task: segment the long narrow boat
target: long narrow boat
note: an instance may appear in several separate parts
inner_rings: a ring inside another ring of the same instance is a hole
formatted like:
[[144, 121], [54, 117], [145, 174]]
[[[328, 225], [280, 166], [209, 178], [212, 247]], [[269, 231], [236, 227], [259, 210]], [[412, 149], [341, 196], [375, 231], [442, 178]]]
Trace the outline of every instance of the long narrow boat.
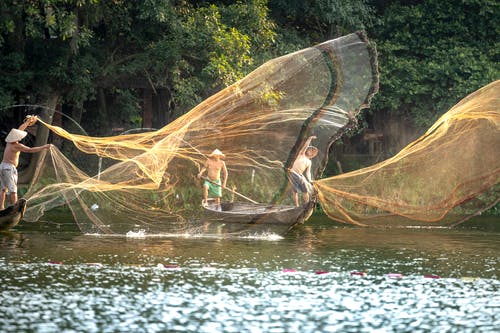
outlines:
[[0, 211], [0, 231], [4, 231], [9, 229], [17, 225], [24, 215], [26, 208], [27, 203], [26, 199], [21, 198], [12, 206]]
[[221, 202], [221, 210], [217, 210], [215, 204], [211, 203], [204, 208], [204, 222], [217, 223], [220, 227], [224, 227], [224, 232], [241, 232], [266, 231], [278, 233], [285, 233], [298, 224], [302, 223], [309, 218], [315, 206], [315, 201], [311, 201], [299, 207], [287, 205], [282, 205], [258, 204], [243, 202]]

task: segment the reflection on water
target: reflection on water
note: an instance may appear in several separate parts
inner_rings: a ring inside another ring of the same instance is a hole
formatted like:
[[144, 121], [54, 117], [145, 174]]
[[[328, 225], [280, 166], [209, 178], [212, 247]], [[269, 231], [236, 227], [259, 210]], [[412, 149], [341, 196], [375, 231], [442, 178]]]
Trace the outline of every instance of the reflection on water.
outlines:
[[499, 232], [472, 229], [368, 229], [339, 227], [316, 219], [282, 237], [268, 234], [252, 238], [208, 237], [197, 236], [161, 237], [157, 235], [132, 234], [128, 237], [83, 235], [66, 225], [22, 225], [14, 231], [0, 234], [0, 292], [1, 332], [54, 332], [71, 331], [94, 332], [423, 332], [496, 332], [500, 326]]

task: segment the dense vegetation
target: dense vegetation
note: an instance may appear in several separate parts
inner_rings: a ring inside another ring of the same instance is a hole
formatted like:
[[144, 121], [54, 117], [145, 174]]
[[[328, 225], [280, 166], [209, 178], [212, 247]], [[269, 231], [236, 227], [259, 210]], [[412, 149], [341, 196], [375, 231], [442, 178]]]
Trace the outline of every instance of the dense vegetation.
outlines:
[[428, 0], [424, 1], [412, 0], [249, 0], [245, 1], [157, 0], [132, 1], [72, 0], [4, 0], [0, 4], [0, 120], [4, 130], [17, 125], [22, 115], [7, 106], [18, 104], [39, 104], [54, 108], [80, 122], [89, 133], [96, 135], [110, 134], [111, 127], [133, 128], [143, 126], [142, 111], [142, 88], [148, 87], [161, 98], [163, 118], [154, 119], [153, 126], [159, 127], [179, 116], [210, 95], [240, 78], [268, 59], [360, 29], [366, 30], [369, 38], [377, 44], [381, 77], [381, 88], [372, 105], [372, 112], [389, 112], [408, 116], [417, 126], [426, 127], [465, 95], [500, 77], [500, 3], [495, 0]]

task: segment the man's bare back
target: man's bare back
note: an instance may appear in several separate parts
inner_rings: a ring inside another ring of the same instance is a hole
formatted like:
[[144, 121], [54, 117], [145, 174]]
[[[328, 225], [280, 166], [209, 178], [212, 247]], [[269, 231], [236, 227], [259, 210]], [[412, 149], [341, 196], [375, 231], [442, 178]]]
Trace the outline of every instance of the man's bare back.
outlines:
[[[49, 144], [39, 147], [30, 148], [22, 144], [17, 140], [10, 141], [6, 138], [7, 143], [4, 151], [2, 163], [8, 163], [13, 165], [17, 167], [19, 163], [19, 157], [21, 152], [32, 153], [38, 152], [44, 149], [48, 149], [50, 146]], [[37, 116], [28, 116], [24, 123], [20, 125], [16, 134], [19, 135], [21, 134], [21, 138], [27, 134], [24, 131], [26, 128], [35, 124], [37, 120]], [[17, 130], [11, 130], [14, 132]]]
[[310, 159], [304, 155], [300, 155], [294, 162], [292, 168], [293, 171], [299, 174], [303, 174], [311, 165], [312, 164]]
[[7, 143], [6, 146], [4, 153], [2, 162], [5, 163], [9, 163], [17, 167], [19, 162], [19, 157], [21, 152], [34, 152], [42, 150], [40, 149], [34, 149], [26, 146], [18, 142], [13, 142], [11, 143]]

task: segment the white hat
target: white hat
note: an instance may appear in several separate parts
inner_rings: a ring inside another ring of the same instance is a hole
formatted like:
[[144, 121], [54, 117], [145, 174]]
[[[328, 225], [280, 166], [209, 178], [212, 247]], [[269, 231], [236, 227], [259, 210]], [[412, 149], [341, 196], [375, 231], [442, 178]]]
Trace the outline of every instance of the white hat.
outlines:
[[216, 156], [221, 156], [223, 159], [225, 156], [219, 149], [215, 149], [209, 156], [211, 157]]
[[28, 132], [17, 129], [12, 129], [7, 136], [5, 140], [7, 143], [17, 142], [23, 139], [27, 134], [27, 133]]

